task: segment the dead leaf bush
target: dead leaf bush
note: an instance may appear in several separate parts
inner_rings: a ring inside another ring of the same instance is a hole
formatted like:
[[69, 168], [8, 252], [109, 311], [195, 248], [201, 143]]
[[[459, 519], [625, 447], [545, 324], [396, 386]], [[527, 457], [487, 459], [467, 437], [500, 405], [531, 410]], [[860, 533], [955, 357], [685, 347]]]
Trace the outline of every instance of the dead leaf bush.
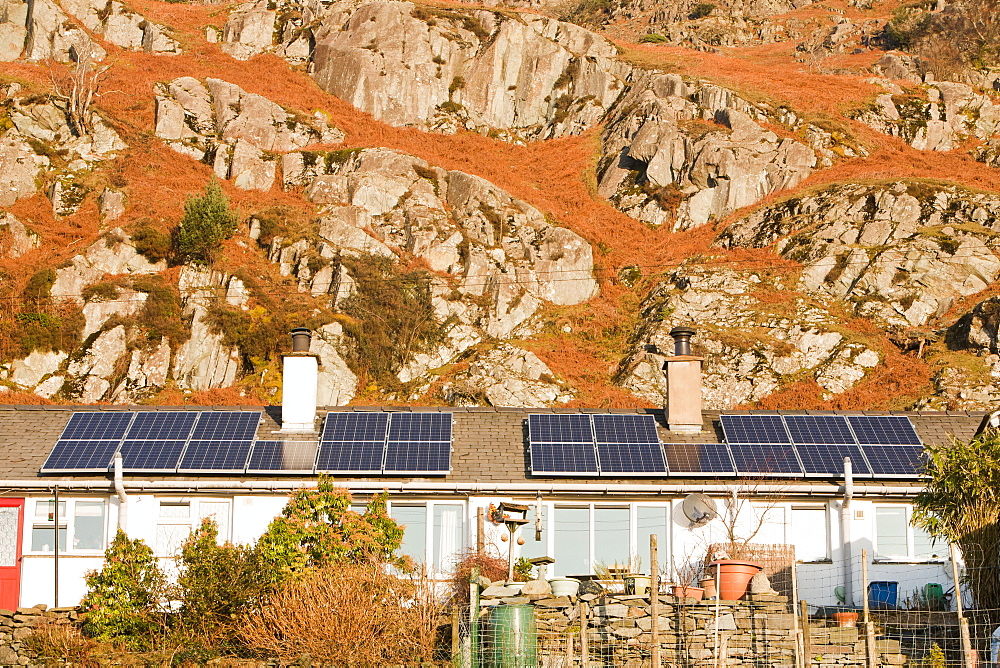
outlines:
[[441, 626], [448, 621], [442, 616], [444, 603], [436, 594], [434, 584], [425, 579], [406, 579], [386, 572], [377, 566], [359, 565], [338, 565], [314, 570], [281, 586], [265, 604], [244, 617], [239, 632], [246, 647], [254, 653], [287, 661], [296, 661], [305, 655], [315, 662], [348, 667], [361, 667], [397, 664], [408, 665], [434, 661]]

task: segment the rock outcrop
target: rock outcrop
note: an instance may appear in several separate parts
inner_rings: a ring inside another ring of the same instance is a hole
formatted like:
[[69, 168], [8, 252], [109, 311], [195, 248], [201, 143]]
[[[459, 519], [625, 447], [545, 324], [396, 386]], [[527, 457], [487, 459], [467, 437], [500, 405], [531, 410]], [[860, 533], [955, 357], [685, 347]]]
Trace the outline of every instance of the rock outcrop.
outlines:
[[312, 144], [340, 143], [344, 137], [341, 131], [328, 125], [320, 115], [306, 120], [301, 113], [289, 111], [260, 95], [249, 93], [234, 84], [210, 78], [203, 81], [190, 77], [181, 77], [167, 84], [158, 85], [156, 93], [156, 135], [166, 140], [174, 150], [211, 165], [219, 178], [232, 179], [236, 186], [245, 190], [270, 190], [276, 178], [279, 155]]
[[[602, 138], [603, 156], [598, 166], [599, 192], [626, 214], [653, 225], [666, 225], [672, 230], [690, 229], [720, 218], [741, 207], [756, 203], [771, 193], [798, 185], [818, 165], [831, 165], [836, 147], [841, 155], [857, 155], [857, 151], [835, 139], [831, 133], [801, 121], [788, 109], [777, 110], [747, 102], [731, 91], [706, 82], [686, 79], [676, 74], [640, 73], [625, 96], [609, 115]], [[801, 139], [782, 138], [761, 125], [762, 121], [780, 124], [801, 133]]]
[[17, 258], [38, 247], [42, 238], [35, 232], [26, 226], [10, 213], [0, 213], [0, 255], [11, 258]]
[[573, 397], [572, 393], [564, 389], [553, 376], [551, 370], [535, 354], [508, 344], [503, 344], [475, 358], [464, 371], [456, 375], [453, 382], [446, 384], [439, 393], [449, 405], [466, 406], [506, 406], [539, 407], [570, 401]]
[[667, 392], [661, 368], [664, 354], [674, 346], [668, 332], [673, 326], [705, 323], [699, 330], [697, 343], [704, 357], [703, 398], [706, 408], [719, 410], [760, 401], [794, 379], [813, 378], [829, 398], [853, 388], [880, 360], [880, 353], [840, 332], [838, 317], [799, 296], [792, 296], [778, 308], [772, 308], [757, 295], [768, 290], [785, 290], [784, 284], [753, 273], [712, 270], [694, 266], [678, 270], [649, 293], [640, 309], [641, 319], [632, 351], [621, 363], [616, 382], [640, 397], [660, 406]]
[[733, 224], [720, 236], [722, 246], [764, 247], [776, 242], [775, 250], [784, 257], [803, 263], [799, 287], [807, 291], [847, 301], [859, 315], [874, 318], [886, 325], [907, 327], [923, 325], [946, 312], [957, 298], [982, 291], [1000, 275], [1000, 261], [994, 252], [1000, 230], [1000, 198], [951, 187], [917, 182], [882, 185], [842, 185], [768, 206]]
[[917, 88], [903, 89], [892, 83], [883, 84], [888, 91], [877, 96], [873, 104], [854, 113], [855, 118], [883, 134], [899, 137], [915, 148], [922, 150], [949, 151], [955, 148], [964, 140], [971, 137], [983, 140], [993, 137], [1000, 129], [1000, 103], [990, 96], [976, 91], [971, 85], [953, 82], [932, 82]]
[[50, 292], [51, 296], [59, 300], [66, 300], [82, 304], [84, 288], [99, 281], [107, 274], [113, 275], [130, 274], [150, 274], [157, 273], [167, 268], [165, 261], [151, 262], [138, 252], [121, 229], [115, 228], [106, 234], [84, 252], [73, 257], [66, 266], [56, 270], [56, 277]]
[[[541, 139], [576, 134], [596, 123], [621, 93], [629, 67], [618, 61], [614, 45], [588, 30], [540, 16], [469, 9], [448, 9], [420, 6], [407, 2], [335, 2], [321, 8], [287, 1], [277, 10], [265, 0], [243, 6], [228, 20], [224, 34], [225, 48], [238, 59], [269, 49], [291, 58], [310, 58], [314, 77], [321, 87], [389, 125], [422, 127], [451, 133], [462, 127], [512, 139]], [[271, 35], [279, 36], [278, 44], [271, 43]]]

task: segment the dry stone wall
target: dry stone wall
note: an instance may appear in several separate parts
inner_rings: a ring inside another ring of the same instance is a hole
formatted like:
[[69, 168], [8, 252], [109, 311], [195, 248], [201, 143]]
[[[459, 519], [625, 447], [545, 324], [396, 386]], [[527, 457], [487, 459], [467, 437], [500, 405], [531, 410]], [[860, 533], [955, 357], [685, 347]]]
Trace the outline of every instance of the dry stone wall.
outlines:
[[0, 609], [0, 666], [21, 666], [38, 665], [42, 663], [24, 640], [44, 624], [64, 625], [76, 623], [78, 618], [78, 607], [48, 608], [43, 604], [34, 607], [12, 610]]

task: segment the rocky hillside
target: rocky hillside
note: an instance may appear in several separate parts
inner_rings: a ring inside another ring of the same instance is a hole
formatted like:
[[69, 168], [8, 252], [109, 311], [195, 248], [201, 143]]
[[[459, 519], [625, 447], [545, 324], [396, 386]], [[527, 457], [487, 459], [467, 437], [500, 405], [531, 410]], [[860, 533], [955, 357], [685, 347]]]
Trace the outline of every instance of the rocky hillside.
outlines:
[[665, 391], [660, 369], [673, 325], [695, 325], [697, 353], [705, 355], [705, 399], [710, 408], [984, 408], [999, 399], [1000, 229], [1000, 73], [961, 66], [935, 77], [917, 32], [902, 40], [904, 27], [947, 19], [963, 6], [935, 8], [926, 17], [888, 1], [748, 2], [508, 3], [502, 8], [380, 0], [259, 0], [242, 4], [91, 0], [0, 0], [0, 388], [11, 402], [272, 403], [280, 400], [280, 362], [290, 327], [308, 325], [320, 363], [321, 404], [658, 406]]

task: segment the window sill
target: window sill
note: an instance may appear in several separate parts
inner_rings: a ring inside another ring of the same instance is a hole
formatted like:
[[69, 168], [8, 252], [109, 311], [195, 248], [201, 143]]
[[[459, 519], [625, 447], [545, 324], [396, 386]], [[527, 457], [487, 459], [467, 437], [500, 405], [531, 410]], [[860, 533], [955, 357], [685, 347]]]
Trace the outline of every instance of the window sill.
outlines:
[[943, 564], [947, 562], [947, 558], [937, 557], [923, 559], [911, 558], [875, 558], [871, 563], [881, 565], [910, 565], [933, 564]]

